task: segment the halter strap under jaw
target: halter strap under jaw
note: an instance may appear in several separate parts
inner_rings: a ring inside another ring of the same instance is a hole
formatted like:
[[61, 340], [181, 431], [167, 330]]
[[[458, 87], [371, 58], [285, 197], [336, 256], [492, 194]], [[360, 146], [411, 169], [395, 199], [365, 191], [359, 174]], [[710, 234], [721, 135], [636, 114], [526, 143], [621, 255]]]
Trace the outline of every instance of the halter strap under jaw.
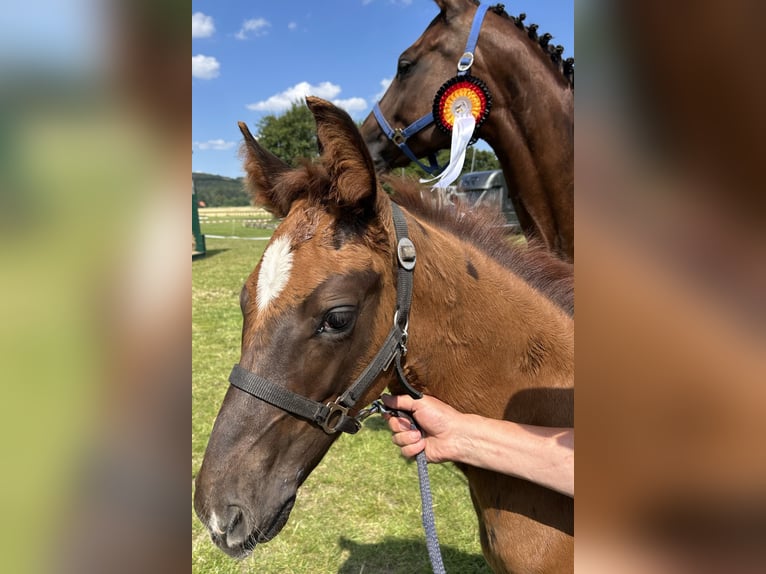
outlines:
[[[409, 159], [430, 175], [437, 175], [448, 166], [439, 166], [435, 152], [428, 155], [429, 166], [419, 160], [406, 143], [407, 139], [435, 122], [433, 111], [416, 120], [407, 127], [393, 129], [384, 116], [377, 101], [372, 111], [382, 131], [400, 150]], [[478, 6], [472, 22], [465, 50], [457, 65], [457, 76], [467, 75], [474, 61], [474, 54], [485, 14], [489, 7], [488, 3]]]
[[374, 410], [360, 411], [355, 417], [348, 414], [367, 392], [377, 377], [394, 363], [399, 381], [413, 397], [419, 398], [423, 395], [409, 385], [400, 362], [406, 353], [407, 331], [412, 294], [412, 276], [416, 261], [415, 247], [408, 236], [407, 224], [402, 211], [398, 205], [391, 203], [397, 243], [396, 247], [397, 261], [397, 305], [392, 328], [382, 346], [370, 363], [352, 385], [333, 402], [324, 404], [295, 393], [243, 368], [238, 364], [234, 366], [229, 378], [231, 385], [278, 408], [318, 425], [329, 435], [339, 431], [354, 434], [360, 430], [362, 421]]

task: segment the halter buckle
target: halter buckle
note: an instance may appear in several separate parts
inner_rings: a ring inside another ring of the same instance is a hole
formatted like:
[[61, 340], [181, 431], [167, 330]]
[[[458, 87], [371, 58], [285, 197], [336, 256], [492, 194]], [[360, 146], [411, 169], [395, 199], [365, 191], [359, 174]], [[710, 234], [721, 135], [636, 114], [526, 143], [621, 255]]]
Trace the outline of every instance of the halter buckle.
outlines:
[[465, 72], [470, 69], [474, 62], [474, 53], [467, 51], [461, 57], [458, 62], [457, 67], [458, 72]]
[[391, 139], [396, 145], [401, 145], [405, 143], [407, 138], [404, 134], [402, 128], [396, 128], [393, 132]]
[[397, 255], [399, 264], [404, 270], [411, 271], [415, 266], [417, 257], [415, 247], [412, 241], [408, 237], [403, 237], [398, 241], [397, 248]]
[[335, 402], [325, 404], [328, 409], [327, 415], [323, 419], [318, 421], [319, 426], [328, 434], [335, 434], [338, 430], [338, 426], [345, 416], [346, 417], [349, 409]]

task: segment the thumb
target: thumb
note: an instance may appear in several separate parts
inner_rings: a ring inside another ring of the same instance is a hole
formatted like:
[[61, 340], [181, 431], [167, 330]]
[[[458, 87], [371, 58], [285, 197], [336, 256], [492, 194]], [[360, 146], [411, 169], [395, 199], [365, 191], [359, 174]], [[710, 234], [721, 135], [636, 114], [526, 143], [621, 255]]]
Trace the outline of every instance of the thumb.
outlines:
[[393, 396], [385, 394], [381, 397], [384, 404], [389, 408], [405, 411], [412, 412], [415, 410], [415, 399], [408, 395], [397, 395]]

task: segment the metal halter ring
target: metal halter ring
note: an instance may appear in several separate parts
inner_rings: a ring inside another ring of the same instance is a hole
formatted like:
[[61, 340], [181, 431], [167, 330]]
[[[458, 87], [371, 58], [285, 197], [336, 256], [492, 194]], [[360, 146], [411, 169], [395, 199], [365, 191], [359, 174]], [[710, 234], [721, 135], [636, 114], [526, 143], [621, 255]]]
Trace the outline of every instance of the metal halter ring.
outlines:
[[329, 410], [326, 417], [322, 420], [318, 422], [319, 426], [328, 434], [333, 434], [337, 431], [337, 427], [343, 418], [343, 417], [347, 415], [349, 409], [335, 402], [333, 402], [326, 405]]
[[458, 72], [464, 72], [470, 69], [474, 62], [474, 56], [473, 52], [466, 51], [461, 57], [458, 62], [457, 66]]

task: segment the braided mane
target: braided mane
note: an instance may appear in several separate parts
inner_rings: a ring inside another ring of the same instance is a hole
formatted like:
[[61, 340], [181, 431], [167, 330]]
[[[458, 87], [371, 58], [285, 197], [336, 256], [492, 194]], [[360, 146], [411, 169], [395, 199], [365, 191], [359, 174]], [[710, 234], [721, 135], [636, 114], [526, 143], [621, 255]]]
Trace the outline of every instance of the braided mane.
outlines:
[[[557, 67], [559, 71], [565, 78], [572, 87], [574, 87], [574, 57], [563, 59], [562, 55], [564, 51], [564, 47], [560, 45], [553, 45], [549, 42], [554, 38], [551, 34], [547, 33], [538, 36], [538, 30], [539, 26], [536, 24], [525, 25], [526, 13], [521, 13], [516, 17], [510, 16], [505, 10], [505, 5], [500, 3], [488, 8], [493, 12], [512, 21], [520, 30], [524, 31], [529, 39], [538, 44], [543, 51]], [[479, 0], [474, 0], [475, 4], [479, 6]]]

